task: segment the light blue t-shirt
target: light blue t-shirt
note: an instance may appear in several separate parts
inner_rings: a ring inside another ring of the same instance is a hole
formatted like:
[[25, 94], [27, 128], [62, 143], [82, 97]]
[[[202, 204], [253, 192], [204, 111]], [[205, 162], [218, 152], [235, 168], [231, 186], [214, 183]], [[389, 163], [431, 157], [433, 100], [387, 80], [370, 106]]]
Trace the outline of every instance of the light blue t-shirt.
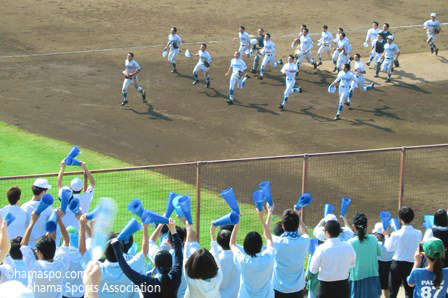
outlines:
[[281, 237], [273, 236], [273, 242], [275, 254], [274, 274], [272, 280], [274, 290], [283, 293], [292, 293], [300, 291], [305, 287], [304, 265], [305, 259], [308, 254], [310, 242], [309, 236], [305, 234], [301, 236], [297, 233], [284, 233]]
[[378, 256], [378, 261], [385, 262], [391, 262], [394, 254], [394, 251], [387, 251], [387, 250], [384, 245], [384, 242], [378, 242], [380, 248], [381, 254], [381, 256]]
[[413, 270], [407, 279], [408, 284], [414, 285], [414, 298], [445, 298], [446, 296], [448, 285], [448, 268], [443, 268], [443, 280], [438, 290], [433, 285], [434, 273], [424, 268], [418, 268]]

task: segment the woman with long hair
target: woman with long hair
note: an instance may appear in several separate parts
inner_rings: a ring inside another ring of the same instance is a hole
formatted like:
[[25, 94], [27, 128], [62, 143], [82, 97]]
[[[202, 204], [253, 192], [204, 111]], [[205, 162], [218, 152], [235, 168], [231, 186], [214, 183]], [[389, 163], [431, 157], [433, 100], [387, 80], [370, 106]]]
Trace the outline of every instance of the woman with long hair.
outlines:
[[[424, 242], [433, 237], [440, 239], [443, 243], [446, 250], [448, 247], [448, 219], [447, 212], [443, 209], [439, 209], [434, 214], [434, 226], [430, 229], [425, 232], [423, 240]], [[445, 251], [445, 257], [443, 261], [444, 268], [448, 267], [448, 255]]]

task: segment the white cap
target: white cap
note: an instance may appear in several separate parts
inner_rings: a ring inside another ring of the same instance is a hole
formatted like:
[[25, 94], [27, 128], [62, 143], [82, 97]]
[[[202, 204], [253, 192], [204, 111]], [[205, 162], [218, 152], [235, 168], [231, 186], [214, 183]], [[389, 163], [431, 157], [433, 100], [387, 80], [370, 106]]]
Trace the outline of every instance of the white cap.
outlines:
[[394, 40], [394, 36], [393, 35], [389, 35], [388, 34], [387, 39]]
[[434, 12], [429, 15], [432, 17], [436, 17], [437, 16], [435, 12]]
[[381, 222], [377, 222], [379, 223], [376, 223], [373, 230], [372, 229], [372, 233], [377, 233], [382, 234], [383, 230], [383, 224]]
[[72, 190], [76, 192], [81, 191], [83, 187], [83, 183], [82, 179], [81, 179], [77, 177], [78, 178], [75, 178], [71, 181], [70, 186]]
[[36, 186], [40, 188], [47, 189], [51, 189], [51, 185], [49, 185], [49, 184], [47, 180], [48, 179], [41, 178], [37, 178], [39, 179], [36, 179], [33, 185], [34, 186]]
[[70, 187], [66, 186], [62, 187], [60, 190], [59, 188], [58, 197], [61, 198], [61, 195], [64, 190], [68, 190], [68, 191], [72, 192], [72, 189]]
[[338, 221], [337, 217], [333, 214], [327, 214], [327, 215], [324, 220], [326, 222], [334, 220], [334, 221]]

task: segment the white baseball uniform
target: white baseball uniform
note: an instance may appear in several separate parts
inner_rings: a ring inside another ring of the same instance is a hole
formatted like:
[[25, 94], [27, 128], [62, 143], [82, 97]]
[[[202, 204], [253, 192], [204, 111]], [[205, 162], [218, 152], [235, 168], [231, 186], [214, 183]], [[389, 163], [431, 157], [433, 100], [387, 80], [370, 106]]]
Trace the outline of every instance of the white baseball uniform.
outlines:
[[[127, 78], [124, 79], [122, 87], [122, 93], [124, 98], [127, 99], [127, 91], [129, 87], [130, 84], [134, 84], [135, 87], [137, 91], [141, 93], [145, 91], [139, 86], [138, 82], [138, 78], [135, 74], [133, 77]], [[125, 69], [124, 71], [129, 74], [137, 71], [141, 69], [140, 65], [137, 63], [135, 59], [134, 59], [130, 61], [127, 59], [125, 61]]]
[[426, 32], [428, 37], [427, 41], [428, 43], [430, 42], [434, 43], [437, 37], [437, 33], [436, 35], [435, 30], [436, 28], [440, 28], [441, 24], [438, 20], [433, 21], [432, 19], [427, 21], [422, 25], [426, 28]]
[[[336, 49], [333, 53], [332, 58], [334, 64], [336, 65], [341, 52], [338, 51], [338, 43], [341, 42], [340, 38], [340, 34], [336, 34], [336, 36], [334, 40], [334, 42], [336, 45]], [[341, 41], [345, 41], [348, 45], [346, 50], [348, 51], [347, 54], [347, 58], [352, 48], [349, 40], [348, 37], [346, 37]]]
[[240, 57], [243, 57], [243, 55], [247, 55], [249, 52], [250, 41], [250, 37], [248, 33], [246, 32], [239, 32], [240, 45], [239, 49], [240, 55]]
[[[295, 84], [296, 80], [295, 81], [296, 74], [299, 70], [296, 64], [294, 63], [285, 63], [280, 72], [286, 75], [286, 87], [284, 93], [283, 105], [286, 103], [289, 96], [292, 92], [296, 92], [293, 89]], [[296, 93], [297, 92], [299, 91], [298, 87]]]
[[323, 57], [323, 54], [326, 53], [331, 56], [331, 45], [334, 39], [333, 35], [328, 31], [326, 32], [322, 32], [322, 36], [320, 40], [318, 41], [318, 45], [320, 46], [317, 53], [319, 60], [321, 61]]
[[[312, 64], [316, 64], [315, 63], [314, 59], [312, 59], [311, 49], [313, 48], [313, 42], [309, 34], [305, 35], [307, 36], [303, 35], [300, 38], [300, 43], [299, 48], [298, 46], [296, 50], [297, 58], [297, 64], [300, 65], [304, 57], [305, 57], [308, 62]], [[293, 42], [292, 47], [294, 47], [294, 43]]]
[[366, 38], [365, 41], [367, 44], [370, 40], [371, 45], [373, 46], [373, 45], [378, 38], [378, 35], [381, 30], [382, 29], [376, 28], [378, 29], [370, 28], [367, 32]]
[[387, 43], [384, 47], [385, 54], [384, 59], [381, 70], [388, 73], [389, 77], [392, 73], [392, 69], [393, 67], [396, 54], [400, 53], [400, 49], [399, 48], [395, 43], [390, 43], [392, 44]]
[[271, 40], [270, 39], [266, 41], [265, 40], [264, 47], [262, 50], [262, 52], [264, 55], [261, 66], [260, 71], [260, 75], [263, 76], [266, 65], [270, 63], [275, 68], [277, 67], [277, 63], [275, 59], [275, 52], [276, 48], [275, 43]]
[[179, 35], [175, 34], [170, 34], [168, 37], [169, 43], [169, 47], [170, 49], [168, 57], [168, 61], [173, 64], [177, 63], [176, 62], [175, 57], [180, 53], [181, 39]]
[[[360, 59], [359, 61], [355, 61], [354, 66], [354, 74], [357, 80], [357, 86], [363, 90], [364, 91], [368, 90], [363, 86], [365, 85], [365, 81], [364, 74], [363, 74], [366, 70], [364, 65], [362, 61]], [[352, 82], [352, 90], [354, 90], [355, 89], [354, 84], [355, 86], [355, 82]]]
[[[351, 47], [348, 41], [349, 40], [345, 38], [343, 39], [338, 41], [337, 44], [337, 52], [338, 52], [336, 64], [338, 68], [342, 68], [343, 63], [344, 64], [346, 64], [349, 62], [349, 58], [350, 47]], [[338, 50], [341, 49], [341, 51]]]
[[343, 105], [345, 101], [348, 97], [350, 90], [357, 87], [357, 80], [355, 76], [352, 72], [348, 71], [349, 72], [340, 71], [338, 74], [337, 81], [339, 80], [340, 81], [338, 91], [339, 89], [339, 107], [343, 106]]
[[203, 51], [201, 50], [200, 49], [198, 53], [199, 55], [199, 60], [195, 67], [193, 71], [193, 73], [197, 73], [200, 71], [201, 71], [205, 74], [209, 69], [209, 67], [206, 67], [204, 63], [205, 62], [206, 62], [210, 65], [212, 61], [212, 60], [211, 56], [207, 50]]
[[246, 77], [243, 77], [243, 73], [247, 68], [247, 66], [243, 59], [239, 58], [233, 58], [230, 63], [230, 67], [232, 67], [232, 74], [230, 79], [229, 90], [229, 99], [233, 101], [233, 97], [235, 85], [238, 82], [237, 87], [242, 90], [245, 86], [246, 82]]

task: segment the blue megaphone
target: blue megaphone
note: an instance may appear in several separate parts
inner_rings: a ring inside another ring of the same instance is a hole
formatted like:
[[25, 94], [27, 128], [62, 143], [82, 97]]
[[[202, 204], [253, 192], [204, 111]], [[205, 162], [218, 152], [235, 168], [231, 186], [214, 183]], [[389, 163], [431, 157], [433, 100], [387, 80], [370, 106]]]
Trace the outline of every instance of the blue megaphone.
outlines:
[[53, 212], [50, 216], [48, 220], [45, 224], [45, 228], [46, 232], [52, 233], [56, 232], [58, 217], [58, 216], [57, 212]]
[[74, 216], [79, 216], [81, 213], [80, 209], [79, 211], [80, 203], [79, 198], [73, 198], [70, 202], [68, 208], [76, 215]]
[[143, 212], [142, 219], [142, 223], [144, 224], [148, 224], [152, 223], [157, 224], [167, 224], [169, 223], [169, 219], [167, 218], [150, 211], [146, 210]]
[[136, 215], [140, 218], [142, 217], [144, 209], [143, 210], [143, 206], [140, 200], [141, 199], [134, 199], [129, 203], [128, 207], [128, 211]]
[[213, 221], [212, 224], [215, 226], [234, 225], [239, 223], [239, 214], [233, 211], [223, 216], [218, 219]]
[[392, 218], [390, 224], [391, 227], [394, 232], [400, 230], [400, 224], [398, 218]]
[[173, 202], [174, 198], [178, 195], [173, 192], [171, 192], [168, 197], [168, 199], [165, 214], [166, 218], [169, 218], [172, 214], [175, 208], [174, 207]]
[[6, 212], [3, 216], [3, 219], [7, 224], [8, 227], [15, 219], [15, 216], [11, 213], [10, 212]]
[[62, 212], [66, 213], [66, 210], [68, 206], [69, 201], [73, 194], [73, 191], [69, 188], [63, 188], [60, 190], [59, 197], [61, 201], [61, 207], [60, 207]]
[[176, 211], [178, 217], [184, 217], [184, 214], [181, 207], [180, 203], [188, 198], [186, 196], [178, 195], [173, 199], [173, 205]]
[[53, 197], [49, 194], [44, 194], [41, 198], [37, 207], [35, 211], [36, 214], [39, 215], [46, 209], [51, 206], [54, 202], [54, 201]]
[[434, 215], [429, 214], [425, 214], [427, 215], [424, 215], [423, 227], [426, 229], [431, 229], [434, 225]]
[[260, 188], [263, 192], [265, 199], [269, 205], [270, 206], [272, 206], [273, 205], [271, 189], [270, 188], [270, 182], [268, 181], [263, 181], [265, 182], [261, 182], [259, 185]]
[[343, 197], [345, 198], [342, 198], [341, 202], [340, 217], [344, 217], [346, 214], [349, 206], [351, 202], [351, 199], [347, 197]]
[[95, 209], [86, 214], [86, 218], [87, 220], [91, 220], [97, 217], [97, 216], [101, 210], [102, 209], [102, 205], [98, 205]]
[[82, 164], [78, 161], [74, 159], [80, 154], [80, 151], [75, 145], [70, 151], [66, 157], [65, 160], [65, 164], [68, 166], [79, 166]]
[[297, 203], [296, 202], [295, 209], [298, 210], [299, 210], [306, 206], [310, 205], [312, 201], [312, 195], [308, 193], [303, 193], [300, 197]]
[[220, 196], [224, 199], [229, 206], [235, 213], [240, 214], [240, 210], [238, 205], [236, 197], [233, 191], [233, 188], [228, 188], [221, 192]]
[[191, 210], [190, 198], [189, 196], [185, 196], [186, 199], [183, 200], [179, 202], [182, 212], [186, 219], [189, 224], [191, 224], [193, 223], [192, 219]]
[[309, 252], [310, 250], [310, 257], [312, 257], [318, 245], [318, 239], [316, 238], [311, 238], [310, 241]]
[[117, 238], [120, 241], [126, 241], [136, 232], [142, 229], [142, 227], [138, 221], [134, 218], [132, 218], [118, 235]]
[[324, 219], [328, 214], [332, 214], [334, 211], [334, 205], [330, 204], [325, 204], [324, 209]]
[[390, 224], [391, 218], [391, 213], [388, 211], [381, 211], [380, 214], [380, 219], [382, 223], [384, 231], [385, 229], [385, 232], [388, 228]]
[[261, 212], [264, 208], [264, 202], [265, 202], [264, 198], [264, 194], [262, 190], [257, 190], [253, 193], [252, 198], [252, 199], [254, 202], [258, 211]]

